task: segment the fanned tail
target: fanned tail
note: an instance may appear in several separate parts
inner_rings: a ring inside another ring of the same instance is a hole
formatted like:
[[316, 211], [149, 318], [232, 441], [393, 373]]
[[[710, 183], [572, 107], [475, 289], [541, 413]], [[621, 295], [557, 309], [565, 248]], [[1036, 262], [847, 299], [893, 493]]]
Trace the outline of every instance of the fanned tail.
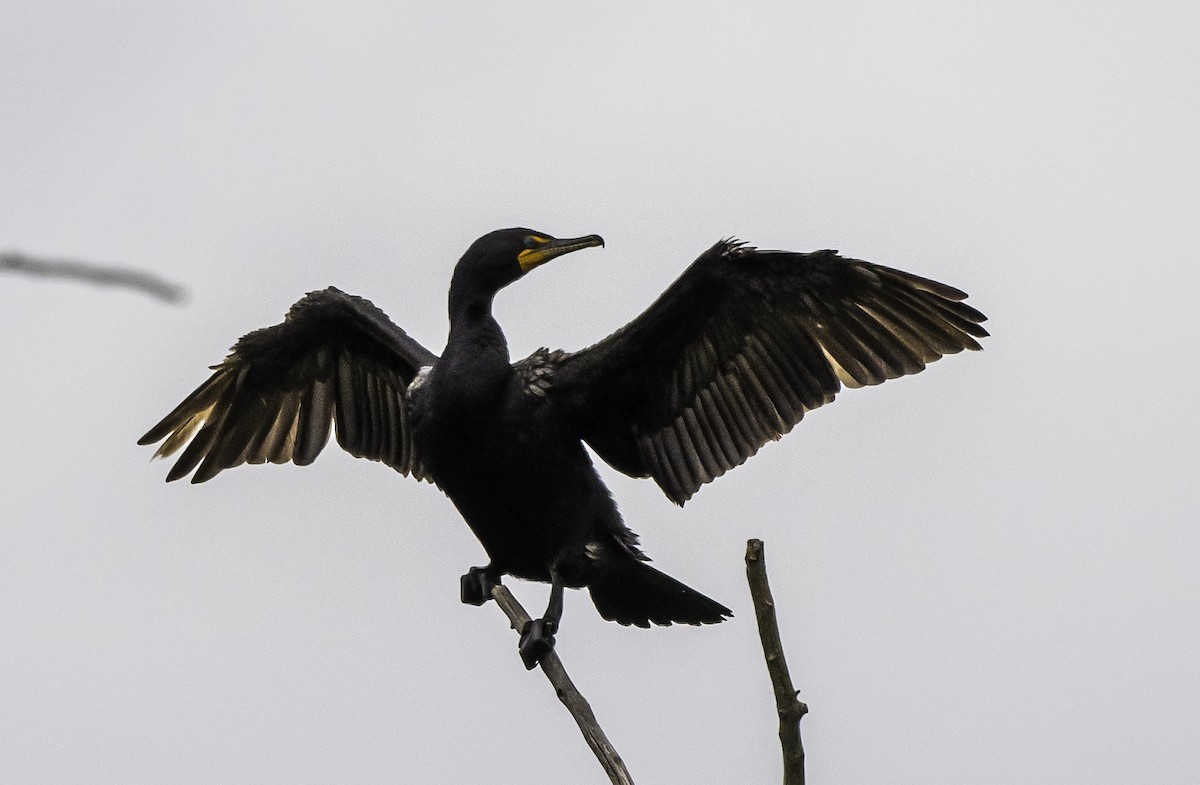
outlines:
[[734, 614], [729, 609], [671, 577], [642, 562], [629, 559], [607, 566], [602, 576], [590, 582], [589, 588], [593, 602], [602, 618], [622, 624], [648, 628], [651, 623], [664, 626], [679, 623], [694, 625], [720, 623]]

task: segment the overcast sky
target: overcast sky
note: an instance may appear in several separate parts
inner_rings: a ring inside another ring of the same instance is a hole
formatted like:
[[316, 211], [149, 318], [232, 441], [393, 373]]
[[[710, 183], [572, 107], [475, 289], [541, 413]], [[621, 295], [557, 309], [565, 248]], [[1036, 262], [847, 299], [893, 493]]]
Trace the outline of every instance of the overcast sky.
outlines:
[[[276, 322], [302, 293], [331, 284], [372, 299], [415, 337], [440, 352], [450, 269], [473, 239], [492, 229], [520, 224], [563, 237], [599, 232], [609, 243], [541, 268], [496, 300], [515, 357], [543, 345], [579, 349], [636, 316], [697, 255], [722, 235], [797, 251], [824, 247], [949, 282], [991, 317], [985, 352], [941, 360], [922, 374], [843, 395], [679, 510], [651, 484], [602, 471], [656, 565], [733, 608], [736, 618], [718, 627], [634, 630], [601, 621], [584, 593], [570, 592], [557, 650], [639, 783], [775, 782], [780, 775], [774, 712], [743, 574], [744, 540], [763, 538], [793, 674], [811, 710], [803, 725], [813, 783], [1200, 782], [1200, 462], [1194, 305], [1200, 280], [1200, 14], [1195, 3], [833, 2], [751, 3], [97, 3], [8, 0], [0, 7], [0, 249], [139, 266], [188, 286], [189, 302], [174, 307], [137, 293], [5, 274], [0, 284], [0, 781], [31, 783], [605, 782], [604, 775], [541, 674], [524, 672], [501, 610], [458, 603], [458, 576], [485, 556], [454, 509], [436, 490], [330, 448], [312, 467], [242, 467], [201, 486], [163, 483], [167, 467], [134, 441], [201, 381], [241, 333]], [[518, 597], [540, 612], [547, 587], [517, 584]]]

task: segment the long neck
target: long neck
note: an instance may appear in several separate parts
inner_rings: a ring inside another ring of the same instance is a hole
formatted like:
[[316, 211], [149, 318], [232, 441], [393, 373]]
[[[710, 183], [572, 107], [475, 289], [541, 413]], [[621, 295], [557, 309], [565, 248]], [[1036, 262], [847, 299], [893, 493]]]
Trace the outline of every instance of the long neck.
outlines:
[[509, 356], [506, 339], [491, 312], [495, 290], [481, 285], [473, 277], [461, 275], [456, 271], [450, 287], [449, 300], [450, 333], [446, 350], [458, 355], [459, 360], [481, 371], [488, 366], [508, 368]]
[[450, 285], [448, 305], [452, 331], [456, 321], [473, 319], [491, 316], [492, 302], [496, 289], [482, 284], [478, 275], [471, 275], [466, 272], [461, 262], [455, 269]]

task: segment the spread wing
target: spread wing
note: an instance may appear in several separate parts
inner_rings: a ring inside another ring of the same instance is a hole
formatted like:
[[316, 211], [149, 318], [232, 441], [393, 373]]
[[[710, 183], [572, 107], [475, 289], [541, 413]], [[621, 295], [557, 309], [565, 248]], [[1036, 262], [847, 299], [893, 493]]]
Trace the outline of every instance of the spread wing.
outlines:
[[388, 319], [386, 315], [367, 300], [331, 288], [306, 295], [290, 309], [283, 323], [252, 332], [240, 339], [223, 362], [213, 367], [214, 374], [138, 441], [145, 446], [165, 439], [155, 455], [165, 457], [188, 445], [167, 476], [169, 482], [197, 470], [191, 482], [204, 482], [223, 470], [246, 463], [311, 463], [324, 447], [335, 422], [338, 444], [355, 456], [381, 461], [401, 472], [424, 478], [408, 427], [406, 390], [422, 366], [431, 366], [437, 358]]
[[762, 251], [731, 241], [722, 241], [699, 257], [653, 305], [630, 324], [594, 346], [562, 359], [552, 390], [593, 450], [620, 471], [635, 476], [652, 476], [669, 498], [681, 505], [703, 485], [745, 461], [766, 442], [790, 431], [806, 412], [832, 401], [842, 384], [859, 387], [918, 372], [930, 362], [965, 349], [979, 350], [976, 339], [987, 336], [981, 313], [963, 302], [966, 294], [950, 286], [901, 271], [823, 251], [804, 253]]

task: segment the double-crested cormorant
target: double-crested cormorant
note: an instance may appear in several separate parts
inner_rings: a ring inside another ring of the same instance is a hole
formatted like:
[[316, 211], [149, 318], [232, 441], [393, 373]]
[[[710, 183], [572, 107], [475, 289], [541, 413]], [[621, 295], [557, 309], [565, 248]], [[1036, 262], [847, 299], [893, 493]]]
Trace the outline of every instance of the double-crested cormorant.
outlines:
[[195, 472], [191, 482], [202, 482], [241, 463], [312, 463], [332, 431], [344, 450], [438, 485], [455, 504], [491, 558], [487, 566], [472, 568], [461, 580], [462, 601], [482, 605], [504, 574], [552, 584], [547, 612], [523, 629], [518, 652], [530, 669], [551, 649], [562, 613], [563, 589], [587, 587], [601, 616], [625, 625], [714, 624], [732, 615], [729, 609], [651, 567], [592, 464], [584, 443], [623, 474], [654, 479], [670, 500], [682, 505], [703, 485], [746, 460], [766, 442], [787, 432], [809, 411], [832, 401], [842, 384], [858, 387], [917, 372], [943, 355], [978, 349], [984, 318], [955, 287], [825, 250], [809, 253], [766, 251], [724, 240], [702, 254], [642, 315], [604, 340], [577, 353], [542, 349], [513, 364], [492, 308], [493, 295], [534, 268], [562, 254], [604, 244], [598, 235], [562, 240], [529, 229], [515, 228], [489, 233], [472, 244], [455, 268], [449, 292], [450, 334], [440, 359], [411, 338], [370, 302], [332, 288], [308, 294], [291, 308], [283, 323], [244, 335], [210, 377], [139, 441], [143, 445], [165, 440], [156, 453], [166, 457], [187, 444], [167, 480]]

